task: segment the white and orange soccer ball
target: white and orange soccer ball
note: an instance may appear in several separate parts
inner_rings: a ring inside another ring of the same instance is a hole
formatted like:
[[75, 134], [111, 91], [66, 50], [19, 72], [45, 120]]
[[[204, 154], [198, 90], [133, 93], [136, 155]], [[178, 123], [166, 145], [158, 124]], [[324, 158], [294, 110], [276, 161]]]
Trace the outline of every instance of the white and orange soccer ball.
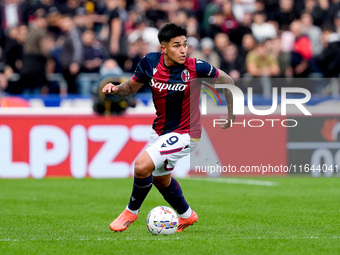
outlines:
[[150, 232], [151, 233], [155, 235], [171, 235], [175, 233], [177, 229], [178, 225], [178, 216], [176, 212], [171, 208], [166, 206], [159, 206], [154, 208], [148, 213], [147, 220], [146, 219], [147, 225], [147, 227]]

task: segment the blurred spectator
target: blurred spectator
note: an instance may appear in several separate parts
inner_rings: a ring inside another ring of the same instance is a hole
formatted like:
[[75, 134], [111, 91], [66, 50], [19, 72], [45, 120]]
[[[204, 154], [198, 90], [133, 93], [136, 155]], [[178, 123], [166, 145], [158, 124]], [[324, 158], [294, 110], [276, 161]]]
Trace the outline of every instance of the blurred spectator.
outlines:
[[27, 27], [24, 25], [20, 26], [15, 26], [8, 29], [3, 52], [4, 59], [6, 67], [11, 69], [11, 72], [18, 73], [22, 67], [23, 51], [23, 44], [27, 34]]
[[60, 5], [59, 9], [60, 13], [64, 15], [68, 15], [72, 17], [76, 15], [79, 8], [81, 8], [81, 1], [79, 0], [67, 0], [66, 2]]
[[147, 6], [146, 7], [145, 15], [148, 20], [151, 21], [151, 25], [153, 26], [157, 26], [158, 21], [161, 20], [165, 20], [168, 18], [168, 14], [166, 12], [159, 8], [159, 5], [157, 0], [142, 0], [140, 1], [145, 1]]
[[340, 0], [333, 0], [329, 8], [328, 23], [333, 23], [334, 20], [338, 13], [339, 13], [340, 9]]
[[210, 24], [212, 23], [211, 20], [213, 18], [213, 14], [219, 11], [222, 4], [223, 0], [212, 0], [206, 7], [204, 11], [202, 25], [202, 29], [204, 33], [204, 35], [208, 35], [210, 34], [209, 32]]
[[289, 30], [287, 31], [281, 31], [281, 35], [280, 38], [282, 42], [281, 44], [281, 48], [283, 52], [287, 52], [291, 53], [291, 52], [293, 49], [294, 44], [295, 40], [295, 38], [294, 34], [290, 31]]
[[76, 9], [76, 12], [74, 16], [73, 17], [75, 23], [78, 29], [82, 32], [83, 32], [88, 29], [94, 29], [94, 23], [90, 15], [89, 15], [84, 7], [80, 7]]
[[322, 32], [320, 28], [314, 25], [313, 24], [313, 19], [311, 14], [306, 12], [303, 12], [300, 18], [301, 21], [303, 34], [307, 35], [311, 42], [312, 46], [313, 55], [315, 56], [321, 53], [322, 49], [322, 44], [320, 39], [321, 37]]
[[219, 56], [214, 49], [214, 43], [212, 39], [207, 37], [201, 39], [200, 45], [201, 50], [197, 50], [190, 55], [194, 58], [195, 58], [204, 60], [210, 63], [214, 66], [218, 68], [220, 68], [220, 58]]
[[18, 94], [22, 93], [22, 88], [18, 81], [20, 72], [22, 68], [23, 64], [23, 45], [26, 39], [27, 35], [27, 25], [18, 25], [20, 26], [10, 28], [8, 31], [8, 36], [6, 39], [4, 51], [4, 59], [5, 67], [4, 74], [7, 80], [9, 80], [7, 90], [8, 93]]
[[128, 57], [129, 57], [124, 64], [124, 70], [127, 72], [131, 72], [131, 73], [135, 71], [139, 62], [149, 51], [150, 46], [148, 42], [144, 41], [142, 37], [138, 37], [134, 38], [129, 37], [129, 44]]
[[322, 41], [324, 45], [324, 48], [322, 52], [318, 57], [317, 55], [317, 62], [323, 73], [325, 77], [339, 77], [340, 73], [340, 36], [339, 34], [334, 32], [330, 27], [324, 27], [322, 34]]
[[313, 17], [314, 23], [315, 25], [320, 27], [327, 23], [328, 18], [329, 14], [329, 6], [330, 8], [329, 0], [308, 0], [306, 1], [313, 2], [317, 2], [314, 7], [311, 13]]
[[188, 19], [186, 26], [185, 26], [187, 30], [187, 36], [200, 37], [199, 23], [196, 17], [194, 16], [190, 16]]
[[232, 2], [229, 0], [224, 0], [222, 3], [221, 9], [218, 9], [212, 16], [209, 20], [210, 25], [208, 30], [209, 32], [208, 36], [212, 38], [214, 38], [217, 33], [221, 33], [221, 32], [229, 34], [230, 33], [235, 29], [237, 28], [238, 24], [238, 23], [233, 13], [232, 8]]
[[94, 0], [92, 1], [86, 1], [84, 5], [85, 10], [86, 9], [88, 18], [92, 21], [94, 26], [94, 30], [98, 33], [98, 37], [102, 31], [106, 31], [103, 28], [107, 23], [108, 18], [106, 14], [106, 4], [105, 0]]
[[247, 72], [251, 74], [254, 77], [259, 77], [263, 76], [270, 77], [274, 77], [279, 75], [280, 71], [278, 63], [274, 55], [270, 52], [267, 49], [264, 42], [257, 44], [254, 50], [250, 51], [247, 55], [246, 60], [246, 68]]
[[293, 68], [294, 76], [297, 77], [306, 77], [310, 74], [311, 70], [310, 66], [310, 62], [313, 56], [311, 41], [310, 40], [306, 35], [302, 34], [302, 26], [301, 21], [297, 20], [293, 22], [292, 22], [290, 26], [290, 31], [294, 34], [295, 40], [293, 46], [291, 60], [291, 64]]
[[90, 14], [90, 13], [94, 13], [96, 10], [96, 2], [99, 2], [95, 0], [83, 0], [83, 4], [82, 5], [86, 10], [86, 12]]
[[7, 87], [8, 82], [6, 77], [2, 70], [0, 70], [0, 95]]
[[46, 16], [48, 25], [47, 29], [50, 34], [56, 37], [60, 35], [61, 32], [59, 28], [59, 22], [61, 17], [62, 17], [60, 13], [56, 3], [54, 3], [59, 1], [49, 0], [41, 0], [41, 2], [39, 2], [35, 5], [34, 9], [34, 13], [37, 15], [44, 16], [42, 15]]
[[271, 94], [272, 83], [270, 77], [276, 77], [280, 74], [280, 69], [277, 61], [274, 55], [268, 51], [266, 47], [264, 41], [256, 45], [255, 49], [251, 51], [247, 54], [246, 61], [246, 70], [248, 73], [245, 77], [249, 76], [257, 79], [252, 79], [251, 83], [251, 87], [253, 87], [254, 93], [261, 93], [268, 98]]
[[[69, 93], [78, 93], [75, 81], [79, 72], [85, 73], [110, 72], [119, 74], [123, 71], [133, 72], [141, 58], [149, 51], [159, 51], [159, 43], [157, 37], [159, 27], [166, 22], [173, 22], [184, 25], [188, 31], [188, 55], [208, 60], [231, 74], [236, 79], [243, 74], [241, 62], [245, 70], [246, 56], [255, 49], [256, 41], [265, 41], [266, 50], [277, 59], [280, 77], [309, 77], [319, 71], [315, 61], [316, 56], [325, 76], [336, 75], [337, 59], [329, 60], [330, 52], [336, 57], [338, 42], [334, 33], [328, 36], [330, 27], [340, 34], [340, 0], [306, 0], [302, 1], [284, 0], [194, 0], [33, 0], [1, 0], [0, 6], [0, 87], [4, 88], [8, 79], [8, 92], [19, 93], [29, 84], [33, 89], [29, 92], [41, 93], [40, 87], [47, 87], [46, 72], [62, 72], [68, 84]], [[104, 57], [96, 57], [99, 51], [97, 38], [104, 44], [108, 55], [115, 59], [102, 65]], [[81, 47], [80, 31], [87, 31], [89, 28], [95, 32], [85, 32], [83, 36], [95, 41], [92, 45]], [[36, 30], [38, 19], [43, 16], [47, 17], [48, 27]], [[64, 20], [61, 12], [71, 17], [70, 25], [63, 26]], [[322, 36], [327, 39], [323, 49], [321, 43], [321, 26], [326, 28]], [[32, 25], [25, 41], [25, 27], [20, 24]], [[52, 54], [56, 64], [51, 63], [48, 51], [48, 49], [53, 48]], [[19, 77], [14, 74], [22, 75], [23, 85], [14, 81]], [[89, 90], [83, 91], [87, 86], [81, 85], [79, 92], [88, 94]], [[202, 49], [198, 49], [198, 41], [202, 37]], [[300, 25], [292, 24], [296, 19], [300, 20]], [[211, 47], [211, 41], [208, 37], [214, 39], [214, 48]], [[53, 44], [51, 33], [55, 42], [55, 48]], [[37, 47], [39, 41], [43, 47]], [[327, 61], [331, 62], [330, 66], [326, 65]]]
[[[314, 9], [317, 5], [317, 0], [304, 0], [304, 12], [311, 13], [312, 13]], [[328, 0], [327, 1], [328, 3]]]
[[247, 55], [250, 51], [254, 50], [256, 45], [256, 41], [253, 35], [254, 34], [248, 33], [250, 34], [245, 34], [243, 37], [241, 47], [239, 49], [239, 53], [245, 61]]
[[124, 25], [127, 18], [127, 12], [125, 9], [125, 1], [121, 0], [106, 0], [108, 14], [109, 34], [108, 40], [109, 46], [109, 52], [111, 57], [117, 59], [119, 66], [123, 66], [125, 61], [127, 57], [127, 40], [124, 29]]
[[198, 8], [197, 3], [197, 1], [187, 0], [179, 0], [178, 3], [178, 8], [181, 9], [185, 9], [191, 12], [191, 14], [195, 14], [196, 13]]
[[264, 0], [255, 0], [255, 11], [253, 12], [259, 12], [259, 11], [267, 13], [266, 10], [266, 5]]
[[239, 23], [237, 28], [233, 30], [230, 34], [230, 37], [231, 41], [237, 45], [241, 45], [243, 37], [246, 34], [252, 33], [251, 26], [251, 25], [253, 21], [253, 17], [252, 13], [246, 12], [245, 11], [242, 22]]
[[124, 73], [122, 69], [121, 69], [116, 61], [112, 59], [107, 59], [109, 60], [104, 61], [102, 65], [100, 67], [99, 73], [102, 79], [103, 78], [104, 78], [112, 76], [120, 76]]
[[219, 33], [215, 35], [214, 40], [215, 48], [217, 53], [219, 54], [220, 58], [223, 58], [223, 50], [225, 46], [230, 44], [230, 40], [228, 35], [224, 33]]
[[140, 22], [141, 18], [144, 18], [145, 16], [146, 15], [141, 15], [137, 7], [135, 6], [134, 6], [129, 10], [128, 14], [126, 22], [125, 20], [124, 29], [127, 37], [134, 31], [136, 30], [136, 27], [139, 22]]
[[128, 39], [129, 42], [136, 42], [138, 38], [141, 38], [145, 43], [146, 41], [149, 45], [149, 51], [153, 52], [159, 50], [159, 43], [157, 35], [158, 35], [158, 29], [155, 28], [150, 26], [148, 21], [145, 16], [139, 16], [135, 21], [135, 30], [129, 34]]
[[81, 67], [81, 71], [84, 72], [89, 73], [94, 72], [98, 72], [100, 67], [104, 61], [107, 57], [107, 55], [104, 47], [96, 40], [96, 36], [94, 31], [89, 29], [85, 31], [84, 31], [82, 35], [83, 51], [83, 63]]
[[222, 31], [228, 34], [229, 34], [235, 29], [238, 27], [238, 22], [233, 12], [233, 8], [232, 1], [230, 0], [224, 0], [222, 4], [222, 11], [224, 18], [224, 20], [222, 24]]
[[242, 22], [244, 17], [244, 13], [246, 12], [251, 13], [255, 12], [256, 6], [256, 0], [234, 0], [233, 3], [233, 11], [237, 20], [237, 21]]
[[0, 29], [0, 59], [1, 61], [3, 56], [2, 51], [4, 48], [6, 39], [5, 32], [3, 29]]
[[273, 39], [269, 39], [265, 41], [265, 45], [267, 49], [277, 60], [280, 70], [278, 77], [292, 77], [292, 69], [290, 65], [291, 61], [291, 56], [290, 52], [284, 52], [282, 49], [282, 41], [280, 36], [277, 36], [277, 37]]
[[209, 19], [209, 27], [207, 31], [208, 32], [207, 35], [208, 36], [212, 38], [214, 38], [216, 34], [221, 33], [223, 33], [222, 26], [222, 25], [224, 21], [224, 17], [223, 13], [219, 10], [218, 10], [213, 13], [213, 14]]
[[199, 42], [197, 38], [193, 37], [188, 37], [187, 40], [188, 50], [187, 55], [191, 57], [192, 57], [192, 55], [197, 49], [198, 51], [199, 46]]
[[58, 13], [59, 11], [56, 5], [54, 0], [40, 0], [40, 1], [36, 3], [35, 8], [35, 12], [41, 9], [44, 12], [40, 14], [47, 15], [53, 13]]
[[238, 54], [238, 50], [236, 45], [234, 44], [229, 44], [224, 47], [223, 53], [223, 57], [220, 68], [228, 74], [236, 81], [238, 81], [244, 73], [245, 71], [243, 58]]
[[91, 95], [92, 87], [95, 81], [95, 80], [88, 77], [87, 73], [99, 73], [100, 68], [107, 56], [105, 49], [100, 43], [96, 41], [96, 36], [94, 31], [89, 29], [83, 32], [82, 36], [83, 50], [83, 62], [81, 68], [81, 73], [78, 77], [77, 82], [78, 86], [78, 90], [81, 95]]
[[264, 12], [260, 11], [254, 14], [254, 21], [251, 26], [251, 29], [254, 36], [257, 41], [262, 42], [267, 39], [270, 38], [275, 38], [276, 36], [276, 31], [275, 27], [267, 22], [266, 21], [266, 15]]
[[83, 50], [80, 31], [77, 28], [71, 16], [64, 16], [60, 22], [60, 29], [64, 32], [65, 36], [64, 42], [61, 48], [60, 63], [61, 61], [63, 76], [67, 83], [67, 91], [69, 94], [73, 94], [77, 93], [77, 86], [76, 79], [79, 73], [81, 64], [83, 60]]
[[[5, 92], [5, 88], [6, 89], [8, 84], [8, 80], [4, 73], [4, 69], [5, 67], [4, 63], [0, 61], [0, 96], [4, 90]], [[1, 57], [0, 59], [1, 61]]]
[[42, 93], [46, 94], [48, 91], [48, 86], [47, 73], [46, 68], [47, 62], [50, 56], [50, 51], [54, 48], [54, 43], [53, 39], [48, 36], [47, 31], [47, 21], [45, 16], [41, 16], [37, 15], [32, 23], [29, 29], [24, 45], [23, 66], [20, 72], [21, 77], [20, 82], [22, 85], [24, 95], [25, 94], [38, 94]]
[[268, 19], [271, 20], [278, 22], [280, 31], [281, 30], [288, 30], [289, 26], [292, 22], [294, 20], [298, 18], [298, 15], [294, 8], [294, 1], [292, 0], [279, 0], [279, 6], [276, 11], [272, 13]]
[[[160, 21], [163, 22], [166, 20], [171, 20], [171, 16], [175, 14], [178, 9], [180, 9], [180, 5], [178, 0], [159, 0], [158, 3], [158, 8], [163, 11], [167, 14], [167, 17], [162, 17], [162, 19], [158, 19], [157, 22], [156, 27], [159, 28], [160, 28], [160, 24], [158, 24]], [[147, 0], [143, 2], [149, 2]], [[142, 3], [143, 1], [143, 0], [141, 1]], [[150, 9], [150, 7], [147, 8]], [[166, 19], [163, 19], [164, 18]]]
[[23, 22], [22, 16], [22, 12], [19, 0], [2, 0], [0, 4], [0, 14], [1, 28], [4, 30], [13, 27], [17, 26], [21, 23]]
[[334, 28], [336, 32], [340, 35], [340, 10], [335, 17], [334, 20]]

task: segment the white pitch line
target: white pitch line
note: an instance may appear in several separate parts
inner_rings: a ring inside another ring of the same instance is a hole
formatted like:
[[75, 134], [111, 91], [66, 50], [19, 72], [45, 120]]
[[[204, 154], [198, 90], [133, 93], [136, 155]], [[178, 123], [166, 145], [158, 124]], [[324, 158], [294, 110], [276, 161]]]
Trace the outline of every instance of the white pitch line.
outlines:
[[[223, 237], [223, 240], [290, 240], [294, 239], [299, 240], [316, 239], [320, 240], [321, 239], [340, 239], [340, 236], [330, 236], [332, 237], [324, 236], [301, 236], [279, 237], [273, 237], [259, 236], [256, 236], [252, 237]], [[42, 239], [9, 239], [11, 238], [0, 239], [0, 242], [19, 242], [40, 241], [44, 241], [48, 242], [53, 241], [101, 241], [124, 240], [118, 237], [109, 238], [111, 237], [105, 238], [101, 238], [97, 237], [99, 238], [84, 238], [76, 239], [72, 240], [68, 238]], [[125, 240], [137, 241], [142, 240], [146, 240], [150, 241], [155, 240], [181, 240], [188, 239], [187, 237], [183, 238], [178, 237], [174, 238], [164, 237], [160, 237], [156, 238], [152, 237], [148, 238], [146, 237], [140, 238], [136, 238], [126, 237]]]
[[269, 181], [251, 180], [247, 179], [231, 178], [190, 178], [190, 180], [194, 180], [212, 182], [224, 183], [233, 184], [242, 184], [247, 185], [266, 186], [275, 186], [280, 185], [276, 182]]

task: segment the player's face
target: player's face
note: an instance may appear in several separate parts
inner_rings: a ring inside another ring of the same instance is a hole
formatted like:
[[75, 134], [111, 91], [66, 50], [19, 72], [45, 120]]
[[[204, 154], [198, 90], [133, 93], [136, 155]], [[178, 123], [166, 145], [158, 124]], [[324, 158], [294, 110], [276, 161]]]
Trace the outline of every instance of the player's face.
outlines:
[[162, 51], [164, 54], [165, 65], [170, 66], [176, 65], [179, 64], [184, 64], [185, 60], [187, 56], [188, 47], [187, 46], [187, 40], [185, 36], [178, 36], [173, 38], [167, 43], [163, 43], [161, 46]]

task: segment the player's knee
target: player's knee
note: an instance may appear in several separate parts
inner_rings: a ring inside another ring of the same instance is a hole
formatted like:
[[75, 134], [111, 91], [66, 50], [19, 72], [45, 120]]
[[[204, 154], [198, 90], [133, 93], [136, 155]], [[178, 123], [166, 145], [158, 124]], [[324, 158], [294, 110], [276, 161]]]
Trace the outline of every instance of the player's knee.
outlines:
[[140, 178], [144, 178], [149, 177], [153, 170], [151, 165], [150, 167], [150, 164], [144, 160], [140, 158], [138, 158], [135, 163], [134, 169], [134, 173], [135, 177]]

